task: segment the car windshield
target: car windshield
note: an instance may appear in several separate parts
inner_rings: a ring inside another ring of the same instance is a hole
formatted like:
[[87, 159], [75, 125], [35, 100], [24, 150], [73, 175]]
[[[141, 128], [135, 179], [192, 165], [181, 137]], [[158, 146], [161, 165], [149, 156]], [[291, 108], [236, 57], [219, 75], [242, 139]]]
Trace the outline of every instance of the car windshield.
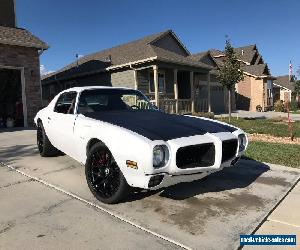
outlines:
[[142, 94], [139, 91], [123, 89], [92, 89], [90, 90], [84, 90], [81, 94], [79, 99], [78, 108], [78, 113], [80, 114], [96, 112], [107, 111], [136, 110], [156, 110], [155, 106]]

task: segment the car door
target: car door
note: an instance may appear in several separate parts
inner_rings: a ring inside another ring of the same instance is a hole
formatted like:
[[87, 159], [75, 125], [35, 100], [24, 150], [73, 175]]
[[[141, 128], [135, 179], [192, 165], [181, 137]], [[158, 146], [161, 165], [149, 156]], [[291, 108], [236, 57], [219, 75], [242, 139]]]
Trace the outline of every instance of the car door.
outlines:
[[77, 116], [74, 112], [77, 99], [77, 92], [73, 91], [65, 92], [61, 94], [58, 98], [53, 111], [48, 118], [48, 131], [50, 140], [54, 146], [63, 152], [73, 157], [76, 151], [74, 144], [74, 126]]

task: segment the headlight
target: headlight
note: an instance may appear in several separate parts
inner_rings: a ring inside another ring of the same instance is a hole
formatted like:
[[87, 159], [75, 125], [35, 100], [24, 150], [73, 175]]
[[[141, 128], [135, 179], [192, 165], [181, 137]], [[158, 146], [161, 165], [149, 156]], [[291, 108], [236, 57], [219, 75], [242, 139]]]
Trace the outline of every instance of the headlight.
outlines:
[[244, 151], [246, 147], [247, 142], [246, 137], [244, 134], [240, 134], [238, 137], [239, 143], [239, 152]]
[[168, 160], [169, 155], [168, 150], [168, 148], [164, 145], [158, 145], [154, 147], [153, 152], [153, 167], [155, 168], [159, 168], [164, 166]]

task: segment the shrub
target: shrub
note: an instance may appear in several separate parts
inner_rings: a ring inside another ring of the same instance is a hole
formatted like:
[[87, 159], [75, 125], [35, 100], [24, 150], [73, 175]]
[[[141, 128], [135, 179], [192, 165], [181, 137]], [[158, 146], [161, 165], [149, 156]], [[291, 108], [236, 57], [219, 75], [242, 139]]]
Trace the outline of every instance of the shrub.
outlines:
[[284, 112], [285, 107], [283, 103], [283, 101], [279, 100], [277, 100], [274, 105], [274, 110], [277, 112]]
[[290, 104], [290, 110], [293, 111], [297, 111], [298, 109], [298, 103], [296, 101], [292, 101]]

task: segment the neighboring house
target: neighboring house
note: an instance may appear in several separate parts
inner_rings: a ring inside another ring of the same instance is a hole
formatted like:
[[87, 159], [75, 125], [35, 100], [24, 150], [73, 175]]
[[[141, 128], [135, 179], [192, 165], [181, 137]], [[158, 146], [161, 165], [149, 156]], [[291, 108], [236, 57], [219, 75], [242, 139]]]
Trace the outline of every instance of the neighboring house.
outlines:
[[288, 74], [283, 76], [277, 76], [273, 83], [274, 85], [274, 102], [278, 100], [280, 100], [286, 102], [291, 102], [293, 98], [292, 99], [293, 95], [292, 95], [295, 89], [294, 81], [293, 80], [293, 76], [291, 79]]
[[[212, 111], [215, 113], [223, 113], [228, 111], [228, 91], [223, 88], [222, 84], [217, 81], [217, 75], [219, 67], [224, 63], [219, 59], [219, 55], [223, 56], [223, 52], [217, 50], [211, 49], [211, 50], [191, 55], [190, 58], [206, 64], [214, 68], [210, 71], [209, 78], [209, 87], [206, 83], [206, 79], [202, 77], [197, 78], [195, 85], [199, 92], [205, 95], [207, 92], [211, 101], [209, 106], [208, 111]], [[236, 110], [235, 100], [235, 96], [233, 93], [231, 102], [232, 106], [232, 110]], [[234, 93], [234, 90], [231, 91]]]
[[141, 91], [146, 95], [158, 106], [168, 112], [175, 113], [204, 111], [208, 110], [209, 102], [207, 90], [199, 89], [197, 83], [198, 79], [202, 80], [204, 85], [208, 85], [208, 81], [209, 71], [213, 68], [205, 63], [189, 58], [190, 53], [178, 38], [172, 30], [167, 31], [147, 36], [141, 39], [85, 56], [65, 67], [51, 74], [44, 76], [42, 80], [43, 92], [43, 99], [48, 102], [55, 94], [64, 89], [75, 86], [98, 85], [103, 85], [135, 88]]
[[[256, 45], [251, 45], [247, 46], [241, 47], [234, 49], [237, 57], [241, 64], [244, 71], [244, 80], [235, 85], [236, 97], [232, 96], [232, 102], [233, 108], [244, 110], [255, 111], [257, 106], [261, 106], [264, 111], [272, 108], [273, 104], [273, 81], [274, 77], [272, 77], [268, 68], [267, 64], [265, 64], [258, 50]], [[220, 102], [224, 102], [223, 107], [227, 107], [228, 94], [227, 93], [218, 82], [216, 78], [217, 71], [225, 59], [225, 53], [219, 50], [212, 49], [208, 51], [195, 54], [190, 57], [214, 67], [211, 73], [211, 103], [212, 109], [217, 109], [222, 113]]]
[[1, 0], [0, 17], [0, 93], [0, 119], [5, 120], [9, 117], [15, 119], [18, 126], [33, 126], [33, 119], [36, 113], [42, 105], [41, 94], [40, 69], [39, 57], [43, 50], [47, 49], [49, 46], [26, 30], [16, 27], [16, 22], [14, 0]]

